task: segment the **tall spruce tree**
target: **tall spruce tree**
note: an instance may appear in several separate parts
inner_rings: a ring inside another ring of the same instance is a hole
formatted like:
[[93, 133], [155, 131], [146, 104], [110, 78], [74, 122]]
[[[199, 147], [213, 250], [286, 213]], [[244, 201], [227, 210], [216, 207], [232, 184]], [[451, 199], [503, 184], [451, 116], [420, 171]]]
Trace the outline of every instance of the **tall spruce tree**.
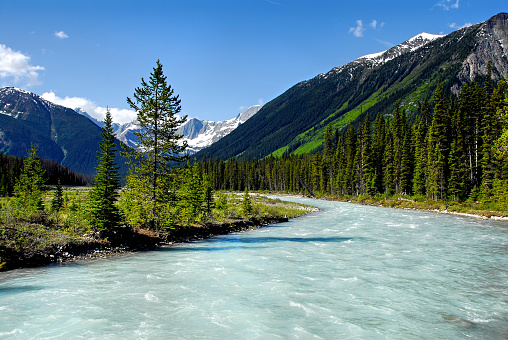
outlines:
[[385, 125], [385, 120], [383, 115], [378, 113], [374, 125], [372, 143], [371, 150], [372, 148], [372, 154], [373, 176], [374, 189], [376, 193], [380, 193], [384, 192], [383, 173], [383, 157], [385, 150], [385, 134], [386, 130]]
[[500, 122], [501, 126], [501, 135], [497, 140], [495, 144], [496, 152], [497, 157], [505, 161], [506, 162], [508, 158], [508, 94], [506, 93], [508, 86], [505, 80], [501, 80], [498, 86], [500, 95], [504, 95], [504, 99], [497, 108], [497, 116]]
[[140, 86], [135, 89], [133, 99], [127, 98], [128, 105], [137, 112], [137, 119], [142, 130], [134, 134], [137, 136], [136, 149], [131, 150], [131, 155], [134, 160], [131, 164], [132, 169], [131, 182], [137, 181], [143, 183], [137, 187], [145, 192], [148, 202], [142, 202], [149, 205], [148, 225], [153, 229], [158, 229], [160, 225], [158, 210], [158, 204], [164, 204], [162, 197], [166, 195], [169, 188], [160, 188], [160, 183], [167, 183], [164, 177], [170, 176], [172, 164], [184, 161], [186, 157], [182, 155], [187, 146], [186, 142], [180, 142], [182, 136], [176, 133], [178, 127], [186, 121], [187, 116], [179, 117], [178, 114], [181, 110], [179, 95], [174, 95], [174, 91], [167, 81], [167, 77], [163, 73], [163, 66], [158, 59], [147, 83], [142, 77]]
[[30, 150], [27, 150], [28, 156], [27, 158], [23, 160], [23, 166], [19, 178], [14, 187], [14, 191], [15, 201], [19, 207], [27, 211], [31, 212], [43, 210], [43, 204], [42, 199], [43, 187], [46, 181], [45, 175], [45, 171], [42, 167], [36, 148], [33, 144]]
[[444, 198], [446, 191], [447, 167], [447, 159], [449, 150], [448, 137], [449, 122], [448, 115], [448, 104], [441, 84], [439, 82], [434, 95], [435, 108], [431, 127], [428, 136], [428, 150], [429, 154], [428, 158], [429, 164], [429, 188], [432, 196], [436, 200]]
[[449, 157], [448, 162], [449, 171], [448, 182], [448, 195], [454, 200], [463, 200], [467, 195], [467, 191], [468, 173], [465, 141], [464, 128], [464, 122], [463, 111], [459, 108], [453, 108], [451, 120], [451, 135], [450, 133], [451, 140]]
[[356, 166], [355, 161], [357, 142], [357, 137], [355, 129], [350, 123], [346, 133], [345, 142], [345, 154], [346, 152], [345, 161], [345, 174], [344, 178], [345, 182], [345, 190], [347, 194], [353, 194], [355, 189], [355, 176]]
[[64, 202], [63, 194], [63, 190], [61, 184], [60, 179], [58, 179], [54, 196], [51, 202], [51, 209], [56, 212], [58, 212], [62, 209]]
[[482, 118], [481, 122], [482, 136], [481, 162], [480, 162], [482, 170], [481, 187], [480, 193], [481, 191], [482, 200], [490, 199], [493, 194], [493, 189], [496, 172], [498, 168], [494, 149], [495, 141], [499, 138], [501, 129], [497, 115], [496, 108], [503, 97], [499, 98], [497, 89], [493, 94], [491, 79], [491, 65], [489, 60], [487, 67], [488, 71], [486, 77], [484, 87], [484, 100], [482, 110]]
[[395, 193], [402, 193], [402, 168], [403, 164], [402, 162], [404, 147], [404, 142], [406, 126], [405, 118], [405, 114], [403, 118], [399, 104], [397, 100], [391, 124], [392, 142], [393, 164], [393, 178], [395, 182]]
[[327, 191], [333, 194], [333, 178], [335, 146], [333, 142], [332, 128], [330, 123], [328, 124], [325, 131], [324, 140], [323, 161], [322, 159], [323, 164], [321, 169], [322, 173], [322, 182], [321, 184], [322, 190]]
[[370, 116], [367, 114], [363, 127], [362, 155], [363, 164], [362, 165], [363, 169], [364, 183], [364, 188], [363, 192], [371, 195], [375, 194], [375, 181], [372, 160], [372, 152], [371, 129], [371, 123]]
[[388, 125], [386, 131], [385, 136], [383, 160], [383, 178], [384, 192], [386, 197], [392, 195], [395, 191], [395, 168], [394, 159], [395, 161], [394, 152], [393, 134], [391, 131], [392, 124]]
[[90, 221], [94, 227], [106, 234], [110, 233], [120, 224], [120, 214], [116, 203], [118, 196], [118, 191], [120, 187], [118, 171], [114, 158], [117, 150], [113, 129], [111, 113], [108, 108], [101, 133], [102, 139], [99, 144], [98, 159], [98, 163], [96, 169], [96, 173], [92, 187], [88, 195], [88, 213]]

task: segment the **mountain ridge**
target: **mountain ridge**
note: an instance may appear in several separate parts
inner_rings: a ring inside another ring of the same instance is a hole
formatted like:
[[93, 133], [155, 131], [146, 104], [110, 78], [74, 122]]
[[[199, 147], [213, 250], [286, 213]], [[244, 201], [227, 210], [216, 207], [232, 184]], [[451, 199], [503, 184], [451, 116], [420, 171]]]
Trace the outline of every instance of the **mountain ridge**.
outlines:
[[[94, 175], [101, 136], [101, 128], [84, 116], [71, 109], [50, 102], [33, 93], [13, 87], [0, 88], [0, 152], [15, 156], [26, 156], [26, 152], [33, 144], [38, 150], [38, 154], [41, 158], [55, 161], [79, 173], [86, 175]], [[127, 168], [118, 154], [117, 161], [121, 173], [126, 173]], [[117, 147], [120, 148], [120, 141], [116, 140]]]
[[[457, 93], [464, 83], [485, 75], [488, 58], [497, 58], [493, 66], [493, 80], [508, 76], [508, 61], [505, 50], [507, 35], [508, 14], [501, 13], [485, 21], [456, 31], [444, 36], [426, 40], [427, 36], [418, 35], [388, 50], [372, 55], [363, 56], [353, 61], [295, 85], [268, 103], [251, 119], [227, 136], [198, 153], [198, 158], [205, 153], [221, 159], [227, 159], [231, 157], [252, 157], [261, 158], [271, 154], [279, 156], [285, 153], [304, 153], [318, 150], [322, 143], [324, 129], [328, 123], [337, 130], [350, 122], [354, 122], [361, 116], [370, 115], [373, 122], [377, 113], [391, 115], [398, 100], [410, 115], [414, 115], [420, 102], [426, 98], [431, 98], [437, 84], [441, 82], [445, 89]], [[383, 54], [403, 51], [391, 58]], [[423, 39], [415, 39], [419, 36]]]
[[[214, 142], [225, 136], [242, 124], [259, 111], [262, 105], [253, 105], [233, 118], [221, 121], [217, 121], [201, 120], [197, 118], [190, 118], [177, 129], [177, 134], [183, 135], [182, 142], [185, 141], [189, 144], [186, 153], [193, 154], [210, 145]], [[136, 120], [123, 124], [113, 123], [114, 135], [122, 142], [131, 147], [136, 147], [136, 142], [137, 138], [134, 133], [142, 131], [137, 121]], [[102, 127], [104, 123], [92, 117], [85, 111], [77, 107], [75, 111], [86, 117], [98, 126]]]

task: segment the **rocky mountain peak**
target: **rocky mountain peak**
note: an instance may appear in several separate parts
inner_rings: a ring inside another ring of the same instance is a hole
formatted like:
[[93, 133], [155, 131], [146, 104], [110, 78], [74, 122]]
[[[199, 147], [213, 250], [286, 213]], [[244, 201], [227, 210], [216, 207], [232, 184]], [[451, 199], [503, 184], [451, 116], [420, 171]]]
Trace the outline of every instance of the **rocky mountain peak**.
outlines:
[[[508, 13], [500, 13], [486, 21], [471, 27], [462, 28], [464, 34], [470, 30], [477, 30], [475, 38], [476, 40], [476, 45], [474, 49], [468, 56], [463, 63], [462, 68], [457, 76], [461, 83], [466, 83], [473, 80], [478, 76], [487, 74], [487, 64], [489, 60], [492, 65], [492, 79], [496, 81], [508, 76]], [[460, 91], [460, 87], [456, 84], [452, 90], [456, 95]]]
[[187, 152], [194, 153], [212, 144], [230, 133], [239, 126], [244, 123], [261, 109], [261, 105], [254, 105], [238, 115], [234, 118], [228, 120], [215, 122], [213, 121], [201, 120], [193, 118], [184, 123], [176, 132], [184, 136], [183, 140], [187, 142], [188, 144]]
[[387, 50], [363, 56], [354, 61], [357, 63], [367, 64], [368, 67], [371, 68], [377, 67], [403, 54], [414, 51], [420, 48], [430, 42], [436, 39], [443, 37], [445, 35], [440, 35], [427, 33], [423, 32], [407, 40], [406, 41]]

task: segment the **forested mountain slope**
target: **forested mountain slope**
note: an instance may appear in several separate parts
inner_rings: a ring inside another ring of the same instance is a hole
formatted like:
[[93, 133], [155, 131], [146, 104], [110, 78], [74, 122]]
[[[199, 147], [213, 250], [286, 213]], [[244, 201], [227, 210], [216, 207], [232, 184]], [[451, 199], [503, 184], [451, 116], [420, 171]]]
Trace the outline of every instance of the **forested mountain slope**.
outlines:
[[[97, 158], [97, 152], [101, 138], [101, 128], [87, 118], [68, 108], [51, 103], [32, 93], [12, 87], [0, 88], [0, 152], [16, 156], [25, 156], [32, 143], [37, 148], [39, 157], [43, 159], [53, 160], [77, 172], [87, 175], [94, 175]], [[126, 173], [126, 167], [121, 158], [117, 157], [121, 172]], [[118, 147], [121, 142], [117, 141]]]
[[508, 14], [501, 13], [484, 22], [457, 31], [445, 36], [421, 34], [384, 52], [362, 57], [354, 61], [296, 85], [264, 106], [258, 113], [227, 136], [196, 155], [199, 160], [204, 153], [223, 159], [238, 156], [242, 158], [260, 158], [270, 154], [281, 155], [285, 152], [298, 154], [310, 152], [321, 148], [325, 127], [330, 123], [334, 130], [369, 114], [372, 122], [377, 114], [391, 115], [398, 100], [410, 119], [424, 99], [431, 98], [439, 81], [447, 93], [458, 94], [463, 85], [474, 79], [481, 81], [487, 71], [487, 61], [492, 61], [492, 80], [496, 81], [508, 75]]

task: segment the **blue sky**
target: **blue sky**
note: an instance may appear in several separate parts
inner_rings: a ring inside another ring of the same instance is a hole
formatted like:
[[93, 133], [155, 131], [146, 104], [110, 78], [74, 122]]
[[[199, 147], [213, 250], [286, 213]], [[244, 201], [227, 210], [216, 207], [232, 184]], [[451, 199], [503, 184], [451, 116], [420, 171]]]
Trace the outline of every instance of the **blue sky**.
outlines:
[[140, 1], [118, 0], [0, 0], [0, 86], [17, 86], [69, 106], [80, 106], [99, 119], [107, 105], [112, 109], [114, 121], [125, 122], [134, 117], [126, 102], [126, 96], [131, 98], [142, 77], [148, 78], [158, 58], [162, 63], [168, 80], [182, 101], [182, 113], [202, 119], [213, 120], [230, 119], [250, 106], [270, 101], [295, 84], [353, 60], [363, 55], [381, 51], [400, 43], [420, 33], [447, 34], [461, 27], [483, 21], [498, 13], [508, 11], [508, 2], [504, 0], [452, 0], [358, 1], [220, 0]]

